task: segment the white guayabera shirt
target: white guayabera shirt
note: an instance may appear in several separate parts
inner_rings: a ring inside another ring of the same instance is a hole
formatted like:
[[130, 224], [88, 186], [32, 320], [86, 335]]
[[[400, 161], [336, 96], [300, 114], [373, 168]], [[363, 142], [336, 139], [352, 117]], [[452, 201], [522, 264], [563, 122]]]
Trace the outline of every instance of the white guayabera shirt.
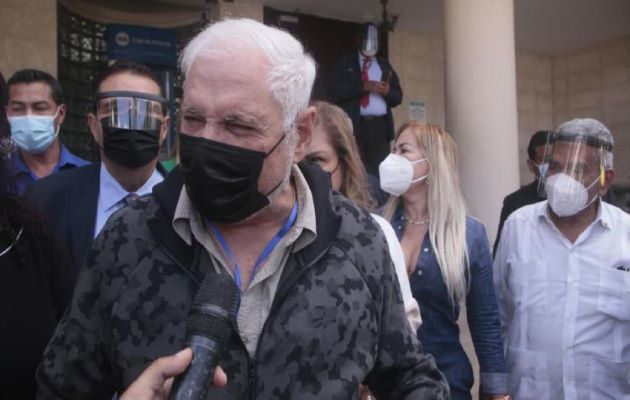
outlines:
[[500, 314], [512, 395], [516, 399], [574, 399], [579, 400], [630, 399], [630, 215], [611, 205], [600, 201], [596, 219], [573, 244], [559, 232], [549, 217], [547, 200], [517, 210], [506, 221], [494, 262], [494, 279]]

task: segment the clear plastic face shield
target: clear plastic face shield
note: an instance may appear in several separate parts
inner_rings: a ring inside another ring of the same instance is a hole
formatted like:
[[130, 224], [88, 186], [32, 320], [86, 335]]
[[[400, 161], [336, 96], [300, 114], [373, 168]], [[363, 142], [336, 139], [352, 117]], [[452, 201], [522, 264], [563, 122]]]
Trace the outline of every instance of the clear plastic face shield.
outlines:
[[361, 43], [361, 47], [360, 51], [364, 56], [371, 57], [375, 56], [379, 49], [378, 30], [376, 26], [370, 24], [365, 27], [365, 30], [362, 34]]
[[605, 153], [612, 150], [612, 143], [597, 137], [576, 135], [566, 135], [555, 133], [550, 135], [544, 162], [548, 164], [548, 171], [539, 187], [539, 193], [545, 193], [553, 212], [561, 217], [567, 217], [579, 213], [599, 197], [597, 190], [605, 184]]
[[95, 97], [95, 106], [96, 116], [101, 123], [103, 128], [109, 128], [131, 130], [138, 130], [150, 132], [159, 132], [162, 127], [163, 122], [167, 109], [167, 104], [166, 99], [161, 96], [145, 93], [126, 91], [111, 91], [105, 92], [97, 93]]

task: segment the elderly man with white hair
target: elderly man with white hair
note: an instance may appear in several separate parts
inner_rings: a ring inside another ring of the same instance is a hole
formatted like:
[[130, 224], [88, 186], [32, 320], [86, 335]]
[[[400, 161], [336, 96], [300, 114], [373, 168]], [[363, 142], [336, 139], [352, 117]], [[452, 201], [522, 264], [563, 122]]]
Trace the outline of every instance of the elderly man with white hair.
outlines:
[[179, 137], [180, 166], [148, 195], [112, 216], [96, 241], [78, 283], [72, 303], [45, 352], [37, 377], [41, 398], [108, 398], [128, 387], [153, 360], [183, 349], [187, 315], [201, 282], [219, 274], [230, 275], [238, 288], [241, 303], [219, 363], [228, 378], [226, 387], [210, 387], [208, 399], [355, 399], [360, 382], [368, 385], [378, 397], [393, 399], [439, 399], [448, 397], [448, 387], [432, 358], [424, 354], [406, 319], [402, 299], [383, 233], [369, 214], [330, 189], [330, 177], [314, 165], [300, 162], [311, 134], [315, 112], [308, 104], [316, 67], [297, 40], [285, 32], [248, 20], [227, 20], [212, 25], [195, 37], [182, 53], [182, 68], [185, 78]]
[[494, 263], [494, 278], [506, 348], [506, 358], [510, 375], [510, 391], [516, 399], [576, 399], [585, 400], [608, 399], [626, 399], [630, 394], [630, 215], [601, 200], [613, 180], [613, 136], [601, 122], [591, 119], [577, 119], [564, 123], [551, 135], [549, 149], [544, 162], [550, 163], [544, 184], [547, 200], [517, 210], [506, 221]]

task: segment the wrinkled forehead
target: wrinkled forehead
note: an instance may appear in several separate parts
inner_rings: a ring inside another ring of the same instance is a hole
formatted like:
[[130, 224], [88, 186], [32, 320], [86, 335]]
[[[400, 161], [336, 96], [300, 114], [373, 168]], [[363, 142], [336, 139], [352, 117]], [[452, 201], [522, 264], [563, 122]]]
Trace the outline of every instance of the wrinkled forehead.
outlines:
[[192, 107], [203, 114], [208, 115], [242, 111], [260, 117], [262, 113], [266, 119], [280, 117], [282, 112], [280, 103], [275, 99], [267, 80], [270, 68], [269, 63], [260, 54], [238, 53], [229, 58], [225, 52], [209, 54], [200, 54], [194, 61], [186, 78], [184, 85], [183, 107], [188, 108]]
[[214, 85], [226, 82], [235, 83], [239, 83], [252, 86], [266, 85], [271, 68], [270, 62], [262, 54], [260, 50], [237, 51], [239, 49], [224, 49], [222, 47], [200, 51], [194, 60], [185, 78], [184, 87], [194, 86], [199, 90], [214, 91]]

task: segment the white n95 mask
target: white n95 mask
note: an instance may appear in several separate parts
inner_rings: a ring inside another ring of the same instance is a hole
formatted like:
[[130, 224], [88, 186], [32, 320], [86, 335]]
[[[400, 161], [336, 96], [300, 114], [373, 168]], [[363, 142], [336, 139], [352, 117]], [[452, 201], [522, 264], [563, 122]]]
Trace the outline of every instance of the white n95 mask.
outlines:
[[589, 202], [588, 195], [588, 190], [600, 179], [598, 178], [587, 187], [569, 175], [564, 173], [560, 173], [547, 177], [545, 185], [545, 191], [551, 208], [558, 216], [563, 217], [575, 215], [584, 209], [594, 201], [599, 196], [595, 195]]
[[384, 161], [379, 166], [380, 183], [381, 189], [390, 194], [395, 196], [399, 196], [403, 194], [408, 190], [412, 183], [423, 181], [428, 177], [428, 174], [413, 180], [413, 164], [427, 161], [427, 159], [422, 159], [411, 161], [404, 157], [392, 153], [386, 157]]

